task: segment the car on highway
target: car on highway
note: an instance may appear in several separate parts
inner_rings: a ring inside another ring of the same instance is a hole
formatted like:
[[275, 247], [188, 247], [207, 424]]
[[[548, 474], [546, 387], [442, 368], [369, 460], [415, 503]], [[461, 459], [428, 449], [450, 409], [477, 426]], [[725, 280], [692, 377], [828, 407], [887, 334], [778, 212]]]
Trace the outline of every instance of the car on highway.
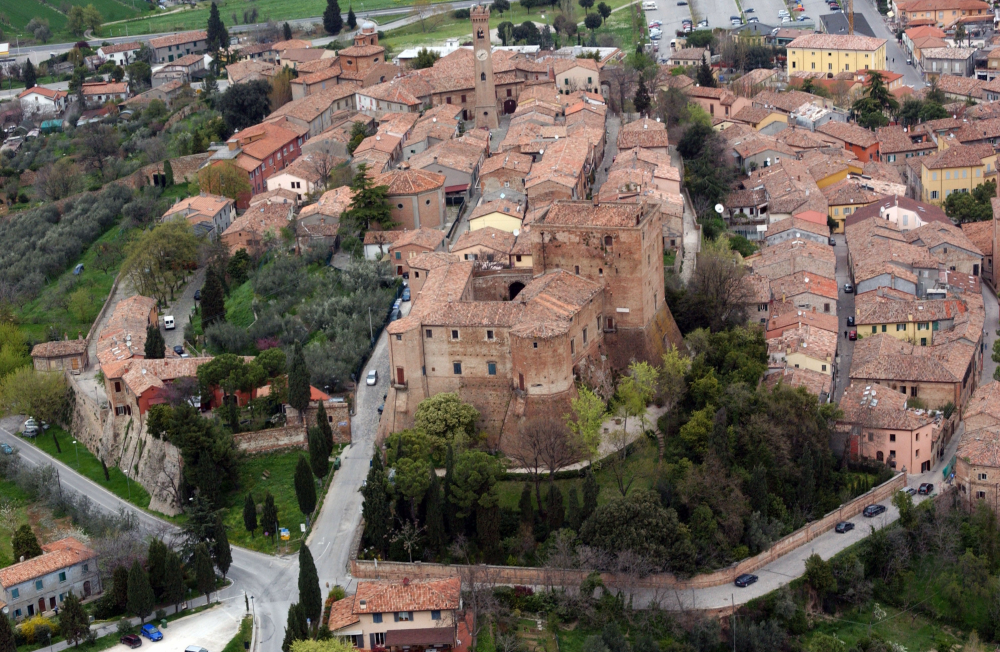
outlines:
[[120, 639], [120, 643], [134, 649], [142, 646], [142, 641], [140, 637], [133, 634], [125, 634]]
[[163, 640], [163, 635], [153, 624], [149, 623], [143, 625], [140, 631], [140, 634], [145, 637], [154, 642]]
[[376, 369], [371, 369], [368, 373], [366, 379], [366, 386], [373, 386], [377, 385], [378, 379], [378, 374]]
[[854, 292], [854, 286], [850, 283], [845, 283], [843, 287], [844, 287], [844, 292], [849, 294]]
[[13, 448], [6, 443], [0, 443], [0, 453], [7, 455], [13, 455]]
[[848, 316], [847, 319], [847, 325], [850, 326], [855, 326], [855, 321], [856, 321], [854, 316]]
[[835, 527], [835, 531], [838, 533], [845, 533], [850, 531], [854, 529], [854, 524], [846, 521], [838, 523]]
[[738, 587], [744, 588], [758, 581], [758, 576], [752, 574], [746, 573], [747, 574], [742, 574], [736, 578], [734, 584]]
[[173, 347], [173, 351], [179, 356], [183, 354], [184, 353], [184, 349], [182, 345], [176, 345]]
[[872, 504], [865, 507], [863, 511], [863, 516], [870, 518], [872, 518], [887, 511], [887, 509], [884, 505], [878, 504]]
[[934, 485], [931, 483], [922, 483], [918, 489], [918, 495], [929, 495], [933, 493], [934, 489]]

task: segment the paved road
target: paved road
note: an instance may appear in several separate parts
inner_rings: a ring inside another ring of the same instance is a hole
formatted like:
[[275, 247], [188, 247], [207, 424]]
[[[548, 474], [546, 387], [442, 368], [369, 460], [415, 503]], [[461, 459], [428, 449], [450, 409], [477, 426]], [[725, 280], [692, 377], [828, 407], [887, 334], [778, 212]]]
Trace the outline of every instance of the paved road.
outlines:
[[992, 360], [993, 343], [998, 339], [997, 332], [1000, 327], [1000, 308], [997, 297], [986, 283], [982, 283], [982, 293], [984, 301], [985, 317], [983, 343], [984, 341], [983, 366], [980, 385], [990, 382], [993, 378], [997, 363]]
[[206, 268], [201, 266], [195, 273], [185, 286], [183, 290], [172, 305], [161, 311], [161, 322], [166, 315], [174, 316], [176, 327], [172, 330], [163, 330], [167, 351], [172, 350], [174, 346], [184, 346], [184, 329], [188, 322], [189, 316], [193, 314], [196, 303], [194, 296], [195, 292], [201, 289], [204, 283]]
[[[682, 19], [693, 17], [692, 6], [677, 6], [676, 1], [668, 0], [655, 0], [656, 9], [648, 9], [644, 10], [647, 24], [655, 20], [662, 21], [662, 38], [659, 42], [660, 46], [659, 57], [667, 57], [671, 54], [670, 41], [675, 38], [676, 31], [682, 29]], [[724, 0], [730, 2], [734, 0]]]
[[618, 153], [617, 146], [617, 138], [621, 125], [621, 116], [617, 115], [611, 115], [609, 112], [606, 124], [606, 144], [605, 149], [601, 163], [595, 175], [595, 181], [593, 187], [593, 196], [597, 196], [603, 183], [607, 180], [607, 171], [611, 166]]
[[855, 293], [844, 293], [844, 284], [851, 282], [850, 269], [848, 264], [846, 240], [842, 233], [834, 236], [837, 243], [835, 247], [836, 259], [836, 281], [838, 286], [839, 296], [837, 307], [840, 328], [837, 334], [839, 340], [838, 351], [840, 360], [837, 366], [836, 382], [833, 401], [839, 402], [846, 388], [849, 384], [849, 375], [855, 341], [848, 340], [844, 335], [845, 331], [855, 330], [855, 327], [847, 325], [847, 317], [855, 317]]

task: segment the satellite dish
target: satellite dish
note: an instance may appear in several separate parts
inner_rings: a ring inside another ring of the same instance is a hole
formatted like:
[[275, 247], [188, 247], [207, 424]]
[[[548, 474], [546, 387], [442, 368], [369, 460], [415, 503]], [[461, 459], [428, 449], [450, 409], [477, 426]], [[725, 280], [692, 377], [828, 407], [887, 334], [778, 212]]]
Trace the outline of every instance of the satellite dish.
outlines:
[[715, 207], [715, 211], [720, 215], [724, 212], [724, 208], [722, 204], [716, 204]]
[[515, 229], [513, 232], [513, 235], [516, 237], [520, 236], [519, 235], [519, 230]]

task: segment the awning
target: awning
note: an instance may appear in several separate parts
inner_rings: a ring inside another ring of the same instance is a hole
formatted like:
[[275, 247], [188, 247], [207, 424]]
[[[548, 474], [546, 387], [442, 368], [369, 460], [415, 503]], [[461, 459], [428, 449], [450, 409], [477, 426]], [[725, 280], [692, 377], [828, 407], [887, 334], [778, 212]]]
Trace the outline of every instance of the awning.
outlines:
[[438, 627], [432, 628], [397, 630], [387, 631], [385, 635], [385, 647], [407, 646], [454, 645], [454, 627]]
[[467, 191], [469, 187], [469, 184], [459, 184], [461, 185], [446, 186], [444, 189], [446, 193], [450, 193], [463, 192]]

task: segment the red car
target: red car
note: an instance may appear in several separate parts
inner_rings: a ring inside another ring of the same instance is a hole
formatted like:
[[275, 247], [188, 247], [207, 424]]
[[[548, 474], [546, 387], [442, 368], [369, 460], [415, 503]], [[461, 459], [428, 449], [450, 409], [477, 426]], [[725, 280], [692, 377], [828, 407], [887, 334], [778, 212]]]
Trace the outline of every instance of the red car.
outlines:
[[850, 340], [857, 340], [857, 331], [855, 330], [851, 330], [848, 335]]
[[142, 646], [142, 641], [140, 637], [132, 634], [121, 636], [120, 643], [134, 649]]

